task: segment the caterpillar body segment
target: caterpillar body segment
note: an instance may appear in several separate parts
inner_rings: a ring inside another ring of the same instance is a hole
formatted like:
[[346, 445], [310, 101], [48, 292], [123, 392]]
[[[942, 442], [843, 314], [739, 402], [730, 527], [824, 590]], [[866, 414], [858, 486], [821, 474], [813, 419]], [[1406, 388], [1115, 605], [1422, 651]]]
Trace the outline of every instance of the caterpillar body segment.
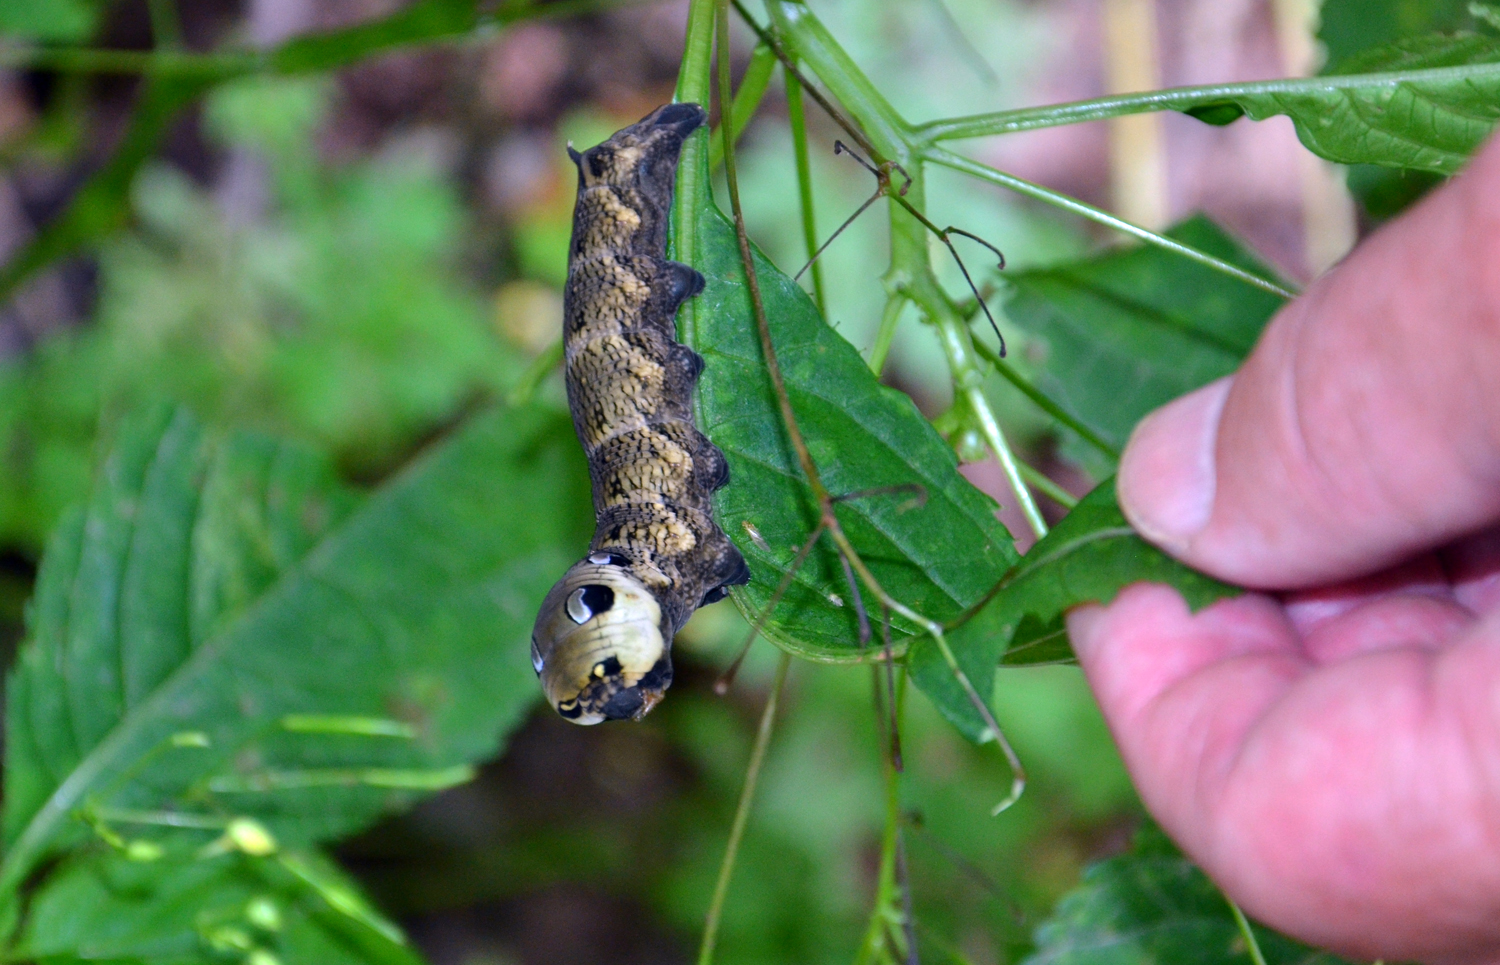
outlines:
[[695, 269], [665, 259], [666, 232], [678, 159], [685, 137], [707, 120], [697, 104], [670, 104], [585, 152], [569, 151], [580, 173], [564, 305], [564, 366], [569, 408], [590, 469], [597, 528], [586, 557], [569, 570], [543, 601], [532, 636], [532, 661], [550, 703], [566, 718], [582, 724], [641, 717], [661, 699], [672, 678], [670, 651], [674, 635], [697, 607], [723, 598], [728, 586], [749, 582], [746, 562], [712, 518], [711, 494], [729, 481], [725, 457], [692, 423], [692, 393], [703, 366], [702, 358], [675, 339], [675, 314], [683, 301], [703, 291], [704, 279]]

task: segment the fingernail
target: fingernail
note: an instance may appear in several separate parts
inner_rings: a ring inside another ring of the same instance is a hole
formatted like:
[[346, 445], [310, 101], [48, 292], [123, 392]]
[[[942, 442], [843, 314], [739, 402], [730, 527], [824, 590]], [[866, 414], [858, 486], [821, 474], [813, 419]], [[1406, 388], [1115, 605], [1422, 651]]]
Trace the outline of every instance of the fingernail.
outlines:
[[1220, 417], [1233, 377], [1225, 377], [1178, 399], [1152, 413], [1136, 426], [1122, 457], [1117, 482], [1117, 494], [1123, 512], [1135, 528], [1150, 541], [1169, 550], [1182, 550], [1210, 519], [1216, 489], [1215, 447]]

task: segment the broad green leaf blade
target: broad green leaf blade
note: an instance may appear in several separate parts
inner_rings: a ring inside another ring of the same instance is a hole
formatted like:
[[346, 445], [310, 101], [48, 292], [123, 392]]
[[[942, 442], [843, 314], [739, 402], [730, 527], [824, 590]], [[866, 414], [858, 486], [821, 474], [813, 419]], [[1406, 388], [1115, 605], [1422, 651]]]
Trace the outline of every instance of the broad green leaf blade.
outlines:
[[1468, 11], [1469, 0], [1324, 0], [1319, 9], [1318, 38], [1326, 48], [1328, 65], [1336, 69], [1351, 57], [1368, 50], [1420, 35], [1438, 32], [1473, 31], [1477, 25]]
[[[1244, 965], [1249, 959], [1245, 941], [1226, 900], [1213, 883], [1172, 845], [1158, 829], [1143, 828], [1130, 851], [1086, 869], [1082, 884], [1060, 900], [1052, 917], [1036, 931], [1036, 949], [1021, 965], [1139, 965], [1142, 961], [1165, 965]], [[1262, 926], [1251, 925], [1267, 965], [1334, 965], [1343, 961], [1332, 954], [1311, 949]]]
[[1370, 164], [1455, 174], [1500, 121], [1500, 41], [1472, 34], [1455, 36], [1435, 35], [1405, 40], [1362, 53], [1340, 64], [1335, 73], [1307, 81], [1252, 85], [1228, 97], [1186, 108], [1186, 112], [1215, 124], [1230, 121], [1236, 108], [1256, 121], [1283, 114], [1292, 120], [1302, 143], [1319, 156], [1344, 164]]
[[104, 4], [98, 0], [9, 0], [0, 6], [0, 34], [13, 41], [20, 39], [50, 43], [76, 43], [85, 41], [93, 32]]
[[[239, 472], [235, 444], [207, 436], [188, 416], [157, 414], [124, 430], [86, 517], [64, 526], [43, 564], [30, 640], [12, 677], [7, 772], [6, 821], [7, 850], [0, 890], [13, 888], [39, 860], [84, 831], [74, 812], [83, 805], [255, 816], [291, 846], [354, 831], [383, 812], [465, 778], [468, 764], [490, 754], [537, 696], [526, 648], [536, 606], [551, 580], [585, 541], [590, 515], [580, 460], [564, 421], [554, 413], [531, 409], [487, 412], [411, 468], [301, 555], [330, 517], [326, 496], [268, 489], [255, 501], [262, 477]], [[350, 718], [387, 722], [385, 736], [361, 733]], [[267, 515], [261, 527], [236, 528], [235, 512]]]
[[308, 451], [263, 437], [243, 435], [213, 441], [187, 413], [161, 405], [125, 422], [100, 472], [91, 503], [66, 518], [49, 544], [32, 605], [31, 639], [11, 677], [7, 714], [5, 835], [13, 843], [21, 821], [36, 811], [60, 782], [127, 712], [137, 706], [200, 646], [217, 623], [242, 611], [352, 507], [353, 495], [338, 484], [329, 466]]
[[[926, 496], [925, 505], [915, 506], [912, 491], [875, 495], [843, 502], [837, 510], [844, 530], [887, 593], [922, 614], [937, 621], [949, 620], [977, 601], [1016, 559], [1012, 540], [996, 518], [994, 504], [958, 473], [956, 457], [905, 394], [880, 386], [855, 349], [823, 322], [808, 295], [757, 252], [756, 265], [766, 309], [791, 402], [825, 484], [835, 496], [881, 487], [919, 485]], [[699, 385], [697, 421], [728, 458], [732, 481], [716, 498], [721, 524], [751, 563], [752, 581], [734, 597], [749, 619], [759, 615], [818, 520], [816, 507], [785, 433], [761, 352], [733, 227], [710, 201], [697, 210], [698, 267], [708, 284], [693, 308], [691, 343], [707, 360]], [[860, 651], [854, 605], [839, 562], [825, 538], [798, 573], [795, 582], [765, 625], [769, 636], [793, 652], [816, 660], [858, 659]], [[901, 622], [893, 623], [893, 642], [902, 645], [912, 628]], [[866, 598], [878, 636], [881, 615]]]
[[[1097, 256], [1080, 262], [1008, 275], [1014, 293], [1006, 305], [1009, 318], [1041, 339], [1045, 356], [1040, 388], [1116, 448], [1121, 448], [1135, 424], [1148, 412], [1182, 394], [1233, 371], [1249, 351], [1266, 323], [1282, 303], [1280, 299], [1154, 247], [1139, 247]], [[1207, 218], [1197, 217], [1171, 228], [1166, 234], [1268, 278], [1272, 272]]]
[[[1068, 609], [1086, 603], [1110, 603], [1125, 586], [1140, 582], [1165, 584], [1179, 591], [1193, 611], [1241, 591], [1190, 569], [1139, 538], [1127, 523], [1116, 502], [1112, 478], [1096, 488], [1021, 559], [985, 603], [956, 626], [949, 635], [950, 647], [981, 695], [991, 693], [996, 664], [1056, 662], [1073, 658], [1061, 623]], [[914, 683], [930, 697], [945, 716], [972, 739], [979, 740], [985, 731], [981, 719], [953, 678], [936, 647], [925, 639], [914, 644], [908, 661]], [[1015, 653], [1007, 652], [1014, 641]]]
[[330, 861], [315, 854], [293, 854], [285, 858], [298, 868], [315, 868], [322, 891], [288, 870], [278, 857], [254, 858], [233, 854], [195, 860], [190, 854], [149, 862], [132, 861], [103, 848], [80, 852], [51, 874], [30, 902], [27, 921], [11, 956], [60, 962], [136, 961], [160, 965], [195, 965], [207, 961], [241, 959], [254, 948], [270, 952], [287, 965], [417, 965], [421, 960], [393, 926], [364, 909], [356, 887]]

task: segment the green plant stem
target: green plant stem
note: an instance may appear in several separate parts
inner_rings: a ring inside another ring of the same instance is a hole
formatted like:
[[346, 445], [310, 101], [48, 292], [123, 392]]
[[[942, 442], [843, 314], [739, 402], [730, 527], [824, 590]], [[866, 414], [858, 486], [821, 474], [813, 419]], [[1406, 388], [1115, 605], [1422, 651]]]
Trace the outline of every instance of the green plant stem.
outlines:
[[[983, 391], [983, 376], [975, 362], [972, 333], [932, 275], [921, 227], [913, 220], [898, 226], [897, 211], [892, 208], [892, 267], [903, 266], [914, 279], [906, 288], [906, 292], [936, 328], [948, 362], [955, 393], [961, 394], [978, 421], [981, 434], [998, 461], [1021, 510], [1037, 540], [1045, 537], [1048, 527], [1022, 475], [1019, 461], [1011, 448]], [[913, 174], [913, 182], [907, 193], [907, 201], [917, 206], [922, 199], [920, 178]], [[897, 244], [897, 236], [912, 231], [905, 248]]]
[[[790, 402], [771, 335], [747, 234], [745, 230], [737, 178], [737, 166], [733, 150], [734, 136], [731, 114], [724, 116], [723, 137], [725, 144], [725, 172], [736, 235], [765, 365], [772, 384], [784, 426], [808, 485], [824, 514], [829, 529], [836, 537], [840, 534], [838, 523], [829, 510], [831, 498], [821, 479]], [[717, 29], [721, 54], [718, 64], [718, 86], [721, 101], [731, 100], [728, 48], [728, 0], [716, 0], [719, 13]]]
[[[802, 84], [793, 71], [783, 70], [789, 123], [792, 135], [799, 192], [799, 203], [804, 240], [808, 259], [813, 259], [818, 249], [818, 241], [806, 127]], [[813, 300], [821, 316], [826, 320], [827, 314], [822, 267], [819, 262], [813, 261], [810, 267]], [[768, 44], [765, 48], [775, 54]]]
[[[900, 797], [900, 772], [888, 756], [884, 761], [885, 793], [885, 808], [880, 857], [875, 896], [864, 939], [855, 960], [858, 965], [870, 962], [897, 932], [891, 926], [898, 923], [904, 928], [909, 922], [905, 921], [904, 890], [908, 885], [900, 879], [899, 855], [901, 824]], [[903, 716], [906, 672], [904, 666], [900, 671], [896, 688], [890, 696], [895, 703], [894, 720], [898, 730]]]
[[377, 52], [396, 48], [460, 41], [489, 34], [482, 29], [530, 19], [558, 18], [647, 1], [643, 0], [559, 0], [545, 4], [507, 4], [489, 14], [467, 17], [459, 6], [442, 0], [423, 0], [391, 15], [342, 29], [297, 37], [270, 51], [225, 51], [198, 53], [164, 50], [141, 51], [74, 47], [45, 47], [22, 45], [0, 45], [0, 67], [75, 73], [139, 74], [162, 77], [223, 80], [254, 72], [293, 74], [325, 70], [355, 62]]
[[[696, 209], [705, 202], [709, 187], [705, 173], [699, 159], [706, 148], [707, 132], [696, 132], [685, 141], [679, 160], [668, 255], [678, 261], [691, 265], [704, 263], [697, 236]], [[683, 55], [674, 100], [708, 105], [711, 94], [709, 81], [714, 39], [715, 0], [691, 0]], [[679, 310], [677, 318], [679, 337], [686, 344], [696, 344], [696, 299], [687, 299]]]
[[1230, 908], [1240, 932], [1246, 943], [1246, 949], [1253, 965], [1268, 965], [1249, 921], [1237, 904], [1226, 895], [1225, 899]]
[[40, 48], [7, 46], [0, 48], [0, 67], [70, 73], [138, 74], [161, 77], [222, 80], [267, 68], [270, 59], [264, 54], [227, 52], [199, 54], [164, 50], [152, 51], [57, 47]]
[[893, 342], [896, 328], [902, 314], [909, 301], [903, 293], [897, 291], [889, 294], [884, 307], [880, 324], [868, 361], [869, 367], [878, 376], [882, 373]]
[[913, 128], [919, 144], [925, 147], [941, 141], [1013, 133], [1155, 111], [1182, 111], [1234, 101], [1241, 97], [1298, 96], [1375, 87], [1394, 88], [1402, 84], [1428, 84], [1460, 79], [1492, 77], [1500, 73], [1500, 64], [1476, 64], [1463, 66], [1387, 72], [1375, 74], [1321, 76], [1246, 83], [1184, 87], [931, 121]]
[[1021, 475], [1029, 485], [1066, 509], [1070, 510], [1078, 503], [1078, 498], [1063, 488], [1043, 473], [1023, 461], [1020, 465]]
[[972, 343], [976, 352], [993, 366], [997, 372], [1031, 401], [1050, 416], [1077, 434], [1085, 441], [1113, 460], [1119, 460], [1120, 451], [1110, 444], [1015, 371], [1014, 367], [978, 338]]
[[1084, 202], [990, 167], [940, 147], [926, 148], [922, 155], [932, 162], [1047, 203], [1184, 257], [1257, 288], [1287, 299], [1295, 298], [1298, 292], [1245, 270], [1228, 262], [1170, 238], [1136, 225]]
[[[774, 51], [767, 44], [758, 44], [754, 50], [751, 59], [733, 99], [732, 129], [736, 132], [736, 143], [759, 107], [769, 86], [770, 80], [777, 61]], [[716, 170], [723, 162], [724, 157], [721, 133], [716, 128], [709, 136], [710, 147], [709, 164], [710, 171]]]
[[913, 157], [908, 145], [911, 133], [907, 124], [857, 66], [806, 5], [798, 0], [766, 0], [766, 8], [778, 33], [790, 46], [789, 55], [805, 65], [824, 82], [835, 98], [849, 111], [868, 140], [863, 146], [877, 156], [870, 159], [876, 164], [890, 159], [904, 164]]
[[772, 733], [779, 700], [790, 666], [791, 658], [788, 653], [781, 652], [771, 689], [762, 713], [725, 852], [707, 913], [697, 961], [699, 965], [711, 965], [723, 908], [738, 852], [748, 820], [760, 771], [764, 761]]

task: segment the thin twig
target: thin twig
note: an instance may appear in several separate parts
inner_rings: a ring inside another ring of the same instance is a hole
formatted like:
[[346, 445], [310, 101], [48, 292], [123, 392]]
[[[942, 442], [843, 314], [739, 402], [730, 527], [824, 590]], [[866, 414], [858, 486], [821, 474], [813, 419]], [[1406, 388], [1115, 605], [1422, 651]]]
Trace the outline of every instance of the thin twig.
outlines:
[[777, 667], [773, 683], [761, 716], [745, 779], [711, 901], [706, 915], [704, 931], [697, 960], [699, 965], [711, 965], [724, 903], [751, 808], [758, 779], [766, 754], [773, 729], [778, 703], [790, 666], [791, 656], [782, 651]]
[[1225, 899], [1230, 908], [1238, 928], [1246, 943], [1246, 949], [1253, 965], [1267, 965], [1266, 961], [1252, 927], [1248, 919], [1236, 903], [1225, 894]]
[[715, 682], [713, 686], [714, 691], [721, 696], [728, 692], [752, 644], [764, 629], [764, 625], [790, 586], [796, 574], [821, 535], [824, 527], [820, 523], [812, 532], [797, 553], [777, 587], [752, 625], [736, 657]]

